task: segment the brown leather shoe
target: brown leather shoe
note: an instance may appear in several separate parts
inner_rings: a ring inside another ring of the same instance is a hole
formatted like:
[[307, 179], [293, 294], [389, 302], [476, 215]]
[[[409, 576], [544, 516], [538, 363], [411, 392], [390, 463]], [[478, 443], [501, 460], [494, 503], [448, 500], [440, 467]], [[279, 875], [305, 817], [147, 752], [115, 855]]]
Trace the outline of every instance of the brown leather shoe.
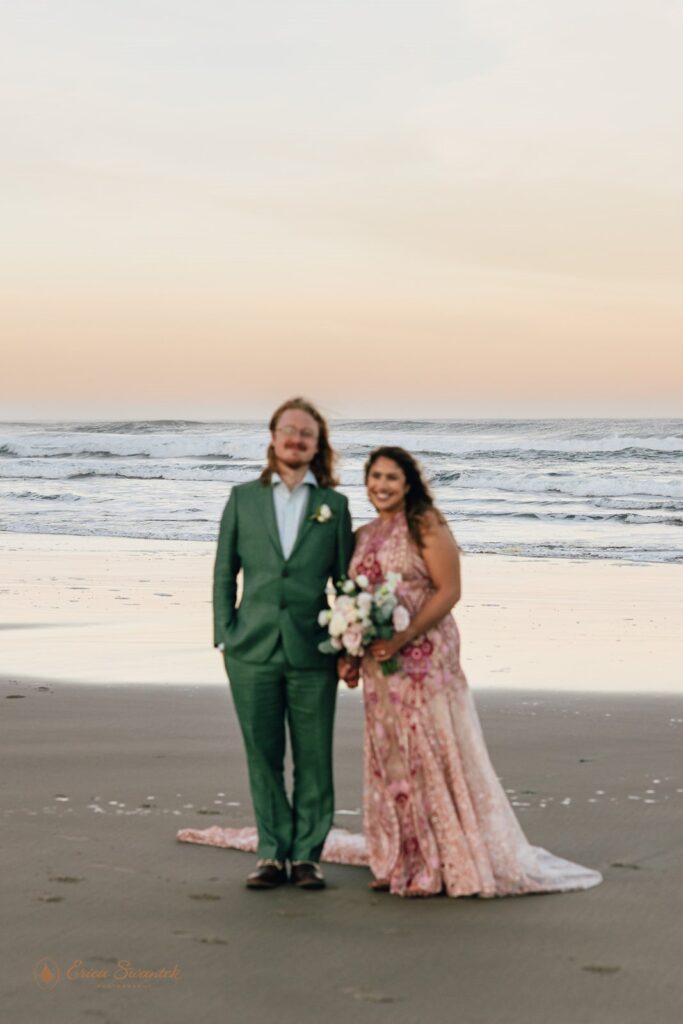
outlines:
[[324, 877], [319, 865], [311, 861], [294, 861], [291, 866], [291, 880], [293, 884], [299, 888], [314, 890], [324, 889], [326, 885]]
[[287, 882], [287, 873], [284, 864], [279, 861], [271, 859], [263, 859], [258, 861], [256, 869], [247, 876], [246, 887], [252, 889], [273, 889]]

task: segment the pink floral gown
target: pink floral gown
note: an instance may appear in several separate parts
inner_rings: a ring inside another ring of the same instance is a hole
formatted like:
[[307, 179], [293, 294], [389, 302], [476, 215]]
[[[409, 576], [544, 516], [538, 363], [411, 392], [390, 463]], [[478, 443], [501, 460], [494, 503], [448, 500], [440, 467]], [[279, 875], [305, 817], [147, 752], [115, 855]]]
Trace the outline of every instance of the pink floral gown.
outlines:
[[[459, 662], [459, 633], [451, 614], [399, 653], [400, 671], [385, 677], [378, 662], [366, 655], [362, 666], [365, 708], [364, 768], [364, 835], [335, 828], [329, 833], [322, 860], [350, 864], [369, 864], [376, 879], [388, 881], [391, 893], [402, 895], [431, 895], [444, 891], [450, 896], [495, 896], [587, 889], [602, 882], [601, 874], [529, 845], [490, 762], [474, 703]], [[404, 515], [400, 513], [387, 523], [378, 518], [359, 531], [349, 575], [365, 574], [375, 583], [391, 571], [401, 573], [398, 595], [413, 617], [434, 590], [425, 564], [411, 538]], [[181, 829], [177, 834], [178, 840], [255, 852], [258, 843], [255, 827], [238, 829], [215, 826], [205, 829]]]
[[[476, 711], [459, 658], [459, 632], [451, 614], [399, 652], [399, 672], [385, 677], [379, 663], [368, 654], [362, 662], [365, 709], [364, 776], [364, 831], [370, 868], [377, 879], [388, 881], [392, 893], [429, 895], [444, 891], [450, 896], [494, 896], [588, 888], [601, 882], [601, 875], [528, 844], [489, 759]], [[402, 574], [397, 596], [413, 618], [435, 590], [425, 564], [409, 532], [405, 517], [401, 512], [388, 522], [377, 519], [359, 531], [349, 575], [365, 574], [373, 584], [391, 572]]]

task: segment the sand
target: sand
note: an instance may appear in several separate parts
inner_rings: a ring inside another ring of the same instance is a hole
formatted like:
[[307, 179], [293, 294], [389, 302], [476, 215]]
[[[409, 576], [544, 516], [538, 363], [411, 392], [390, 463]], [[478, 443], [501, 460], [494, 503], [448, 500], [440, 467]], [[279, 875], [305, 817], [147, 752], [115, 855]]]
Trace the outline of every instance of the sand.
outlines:
[[[401, 1024], [680, 1024], [683, 995], [679, 963], [683, 929], [678, 902], [683, 880], [683, 698], [677, 657], [680, 569], [469, 558], [465, 564], [466, 599], [458, 614], [469, 675], [494, 763], [530, 841], [604, 872], [604, 884], [589, 892], [496, 900], [404, 900], [367, 890], [367, 869], [327, 865], [327, 892], [247, 892], [242, 883], [254, 860], [249, 855], [175, 842], [178, 828], [252, 822], [241, 743], [220, 659], [210, 648], [208, 593], [212, 548], [206, 545], [6, 535], [2, 536], [0, 746], [2, 750], [3, 1015], [17, 1024], [95, 1020], [117, 1024], [245, 1021], [302, 1024], [355, 1020]], [[336, 733], [337, 825], [360, 830], [362, 714], [360, 695], [341, 689]], [[119, 960], [166, 977], [116, 980]], [[32, 972], [47, 959], [55, 984], [36, 983]], [[567, 690], [589, 677], [602, 692]], [[64, 977], [76, 962], [93, 977]]]
[[[32, 534], [0, 534], [0, 614], [2, 650], [1, 671], [15, 678], [26, 676], [73, 682], [135, 682], [224, 684], [223, 661], [212, 648], [211, 585], [214, 544]], [[462, 660], [472, 687], [637, 692], [683, 692], [680, 639], [683, 634], [683, 572], [678, 565], [530, 559], [480, 555], [463, 558], [463, 598], [455, 613], [463, 636]]]
[[[367, 869], [327, 865], [328, 890], [318, 894], [289, 889], [253, 894], [242, 887], [253, 860], [250, 855], [175, 842], [176, 829], [220, 823], [238, 826], [251, 822], [241, 746], [227, 688], [5, 683], [1, 686], [3, 768], [3, 1014], [17, 1024], [33, 1024], [43, 1018], [59, 1024], [91, 1019], [111, 1022], [259, 1021], [304, 1024], [356, 1020], [400, 1024], [459, 1021], [463, 1024], [643, 1024], [679, 1024], [681, 995], [679, 956], [683, 934], [678, 902], [683, 880], [681, 853], [683, 698], [486, 691], [477, 698], [491, 754], [530, 840], [604, 872], [605, 883], [589, 892], [492, 900], [405, 900], [367, 890]], [[362, 706], [357, 695], [340, 694], [336, 744], [337, 824], [359, 829]], [[146, 988], [110, 987], [120, 959], [139, 969], [175, 971], [180, 977], [150, 980]], [[62, 972], [54, 989], [39, 989], [31, 969], [45, 957]], [[67, 980], [63, 974], [76, 960], [108, 977]]]

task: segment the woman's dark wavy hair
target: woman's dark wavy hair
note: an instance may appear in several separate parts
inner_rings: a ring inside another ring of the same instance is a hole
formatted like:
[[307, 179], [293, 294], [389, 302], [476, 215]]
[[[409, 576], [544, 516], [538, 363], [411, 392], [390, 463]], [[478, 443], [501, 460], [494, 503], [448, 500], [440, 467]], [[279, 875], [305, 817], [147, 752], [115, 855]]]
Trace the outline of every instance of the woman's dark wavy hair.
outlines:
[[[335, 474], [335, 467], [337, 456], [329, 441], [329, 431], [327, 423], [324, 417], [314, 405], [303, 397], [294, 397], [281, 404], [274, 412], [269, 423], [269, 431], [274, 432], [283, 413], [291, 409], [303, 411], [312, 417], [317, 423], [319, 428], [318, 449], [311, 463], [311, 469], [321, 487], [335, 488], [340, 483]], [[267, 448], [267, 463], [260, 476], [261, 482], [266, 485], [270, 483], [272, 475], [277, 469], [277, 464], [272, 441]]]
[[408, 487], [405, 499], [405, 511], [408, 529], [419, 550], [424, 547], [423, 536], [429, 519], [445, 524], [445, 518], [436, 507], [429, 487], [419, 464], [411, 454], [403, 448], [395, 446], [383, 446], [372, 450], [365, 464], [364, 475], [366, 485], [373, 465], [381, 457], [389, 459], [396, 463], [404, 473]]

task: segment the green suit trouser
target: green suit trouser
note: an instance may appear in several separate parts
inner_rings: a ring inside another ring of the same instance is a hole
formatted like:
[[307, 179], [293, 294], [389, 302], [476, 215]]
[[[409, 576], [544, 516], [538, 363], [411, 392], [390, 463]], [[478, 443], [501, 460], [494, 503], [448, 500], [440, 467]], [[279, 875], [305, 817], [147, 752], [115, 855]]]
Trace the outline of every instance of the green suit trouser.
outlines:
[[[266, 859], [319, 861], [325, 839], [333, 821], [334, 799], [332, 764], [332, 742], [337, 686], [336, 662], [331, 657], [329, 669], [297, 669], [288, 664], [281, 644], [267, 664], [250, 664], [225, 653], [224, 661], [246, 750], [251, 794], [259, 836], [258, 857]], [[284, 762], [286, 743], [286, 722], [289, 729], [294, 770], [292, 802], [287, 798], [284, 777]]]

